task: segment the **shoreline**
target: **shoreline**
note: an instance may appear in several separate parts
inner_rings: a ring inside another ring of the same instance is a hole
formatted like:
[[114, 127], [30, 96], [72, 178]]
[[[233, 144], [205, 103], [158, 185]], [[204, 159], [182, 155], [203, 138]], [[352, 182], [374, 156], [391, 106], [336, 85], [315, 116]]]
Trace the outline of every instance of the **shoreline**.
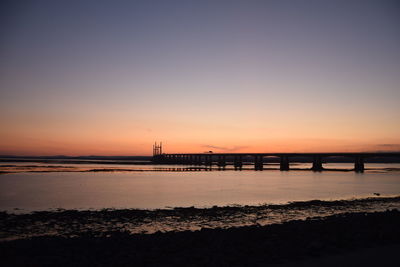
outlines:
[[[400, 246], [400, 212], [396, 210], [388, 210], [384, 212], [367, 213], [363, 212], [338, 214], [322, 218], [311, 218], [264, 226], [255, 225], [229, 228], [203, 229], [196, 231], [176, 231], [164, 233], [158, 232], [146, 235], [115, 231], [104, 232], [100, 237], [93, 232], [87, 232], [77, 237], [56, 237], [52, 236], [34, 237], [20, 240], [0, 242], [0, 249], [4, 255], [3, 262], [8, 265], [41, 265], [46, 264], [66, 266], [83, 266], [87, 264], [101, 266], [111, 265], [166, 266], [262, 266], [268, 264], [283, 266], [293, 263], [314, 261], [319, 262], [325, 258], [340, 255], [346, 260], [359, 250], [368, 249], [374, 251], [387, 247], [396, 248]], [[391, 254], [392, 258], [381, 259], [391, 262], [395, 260], [399, 261], [397, 255]]]
[[28, 213], [19, 213], [0, 211], [0, 241], [31, 238], [36, 236], [71, 237], [85, 236], [89, 233], [94, 236], [102, 236], [106, 233], [113, 232], [136, 234], [152, 234], [158, 232], [171, 232], [194, 231], [205, 229], [228, 229], [233, 227], [256, 226], [264, 226], [289, 222], [298, 220], [319, 219], [347, 213], [374, 212], [381, 212], [394, 209], [400, 210], [400, 195], [390, 197], [375, 197], [341, 200], [317, 200], [290, 202], [285, 204], [265, 204], [253, 206], [241, 205], [202, 207], [177, 207], [162, 209], [109, 209], [91, 210], [61, 209], [42, 211], [35, 211]]
[[[14, 213], [6, 210], [0, 210], [0, 214], [13, 215], [19, 216], [20, 215], [31, 215], [43, 213], [59, 213], [68, 211], [85, 212], [102, 212], [107, 211], [112, 212], [123, 211], [146, 212], [169, 211], [180, 210], [178, 211], [189, 210], [194, 210], [201, 211], [213, 209], [225, 210], [226, 209], [234, 209], [251, 208], [255, 209], [264, 208], [288, 208], [295, 207], [318, 206], [349, 206], [357, 203], [386, 202], [400, 202], [400, 195], [395, 194], [395, 195], [358, 197], [343, 199], [316, 199], [296, 201], [291, 201], [284, 203], [261, 203], [257, 205], [243, 205], [237, 204], [218, 206], [216, 205], [203, 207], [195, 206], [183, 206], [159, 208], [149, 209], [143, 208], [112, 208], [90, 209], [71, 209], [57, 208], [45, 210], [39, 210], [31, 211], [22, 214], [18, 213]], [[18, 207], [14, 210], [20, 210]]]

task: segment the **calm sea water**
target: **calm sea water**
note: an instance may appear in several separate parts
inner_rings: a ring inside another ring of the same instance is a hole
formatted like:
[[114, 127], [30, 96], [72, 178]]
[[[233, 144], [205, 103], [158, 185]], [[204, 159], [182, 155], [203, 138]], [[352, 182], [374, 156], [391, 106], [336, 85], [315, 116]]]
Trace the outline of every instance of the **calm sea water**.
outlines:
[[[15, 208], [21, 211], [30, 211], [54, 209], [58, 208], [69, 209], [135, 208], [146, 209], [173, 207], [186, 207], [190, 206], [203, 207], [233, 205], [256, 205], [268, 203], [280, 204], [295, 201], [303, 201], [316, 199], [329, 200], [371, 197], [377, 192], [382, 196], [400, 195], [400, 171], [388, 170], [388, 168], [399, 168], [400, 164], [368, 164], [366, 173], [342, 172], [334, 171], [314, 172], [302, 170], [283, 172], [277, 170], [255, 171], [250, 170], [238, 171], [229, 170], [223, 171], [178, 172], [158, 171], [162, 166], [99, 166], [106, 168], [144, 169], [149, 171], [143, 172], [127, 171], [113, 172], [58, 172], [12, 173], [0, 175], [0, 209], [15, 212]], [[353, 164], [325, 164], [326, 168], [351, 169]], [[295, 168], [307, 168], [309, 164], [300, 164]], [[78, 166], [81, 168], [90, 166]]]

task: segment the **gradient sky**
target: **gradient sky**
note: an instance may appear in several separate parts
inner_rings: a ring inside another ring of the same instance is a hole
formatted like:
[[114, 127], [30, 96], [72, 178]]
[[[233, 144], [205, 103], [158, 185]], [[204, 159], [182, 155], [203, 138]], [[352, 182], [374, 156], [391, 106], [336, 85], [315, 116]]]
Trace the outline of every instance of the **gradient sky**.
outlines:
[[13, 1], [0, 1], [0, 155], [150, 155], [153, 141], [163, 141], [166, 152], [201, 152], [211, 150], [218, 152], [277, 152], [400, 151], [400, 1], [335, 1], [235, 0], [223, 1], [167, 1], [73, 1]]

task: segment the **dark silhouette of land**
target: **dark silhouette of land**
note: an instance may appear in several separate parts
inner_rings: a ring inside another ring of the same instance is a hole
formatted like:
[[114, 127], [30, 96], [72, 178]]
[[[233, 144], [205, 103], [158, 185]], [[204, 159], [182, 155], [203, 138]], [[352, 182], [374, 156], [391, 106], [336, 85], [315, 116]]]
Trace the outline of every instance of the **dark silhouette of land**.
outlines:
[[379, 212], [395, 208], [400, 209], [400, 196], [386, 197], [373, 197], [366, 198], [328, 201], [324, 200], [299, 201], [282, 204], [244, 205], [239, 205], [204, 207], [179, 207], [149, 210], [133, 209], [69, 210], [60, 209], [54, 210], [37, 211], [30, 213], [16, 211], [12, 212], [0, 212], [0, 241], [5, 240], [35, 237], [39, 235], [71, 237], [86, 236], [89, 231], [92, 235], [103, 236], [108, 232], [153, 233], [160, 231], [174, 231], [197, 230], [204, 228], [226, 228], [254, 225], [261, 226], [308, 218], [323, 217], [349, 212]]
[[[66, 156], [62, 155], [50, 156], [22, 156], [4, 155], [0, 155], [0, 162], [29, 162], [52, 163], [71, 163], [76, 164], [89, 162], [95, 164], [154, 164], [153, 160], [153, 156]], [[387, 153], [388, 155], [392, 154], [394, 156], [386, 157], [374, 156], [376, 157], [365, 158], [365, 163], [400, 163], [400, 152], [395, 152], [391, 153]], [[329, 162], [336, 163], [354, 163], [354, 158], [342, 156], [337, 157], [329, 157]], [[309, 156], [298, 156], [291, 156], [291, 162], [296, 163], [305, 163], [312, 162], [312, 158]], [[280, 163], [279, 157], [271, 157], [269, 158], [264, 158], [264, 163]], [[246, 162], [254, 162], [254, 158], [250, 157], [246, 158]], [[226, 160], [233, 161], [234, 157], [229, 155]], [[214, 155], [218, 155], [215, 152]]]
[[347, 213], [324, 218], [292, 221], [286, 223], [266, 226], [251, 226], [223, 229], [204, 229], [192, 232], [188, 231], [180, 232], [157, 233], [148, 235], [139, 234], [131, 235], [126, 232], [104, 232], [102, 236], [92, 232], [88, 232], [75, 238], [57, 237], [43, 237], [1, 242], [0, 247], [3, 266], [150, 266], [269, 266], [336, 266], [340, 264], [344, 266], [399, 266], [400, 260], [397, 253], [400, 248], [400, 212], [396, 210], [376, 213]]

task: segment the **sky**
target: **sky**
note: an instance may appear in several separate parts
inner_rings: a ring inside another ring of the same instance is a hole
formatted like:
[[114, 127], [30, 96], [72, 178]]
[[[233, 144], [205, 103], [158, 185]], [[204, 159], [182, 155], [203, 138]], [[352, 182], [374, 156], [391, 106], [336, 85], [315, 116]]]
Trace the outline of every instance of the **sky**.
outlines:
[[0, 155], [151, 155], [153, 141], [163, 141], [165, 153], [213, 152], [333, 152], [400, 151], [400, 1], [372, 0], [347, 1], [303, 0], [267, 0], [129, 1], [75, 0], [21, 1], [0, 1], [0, 126]]

